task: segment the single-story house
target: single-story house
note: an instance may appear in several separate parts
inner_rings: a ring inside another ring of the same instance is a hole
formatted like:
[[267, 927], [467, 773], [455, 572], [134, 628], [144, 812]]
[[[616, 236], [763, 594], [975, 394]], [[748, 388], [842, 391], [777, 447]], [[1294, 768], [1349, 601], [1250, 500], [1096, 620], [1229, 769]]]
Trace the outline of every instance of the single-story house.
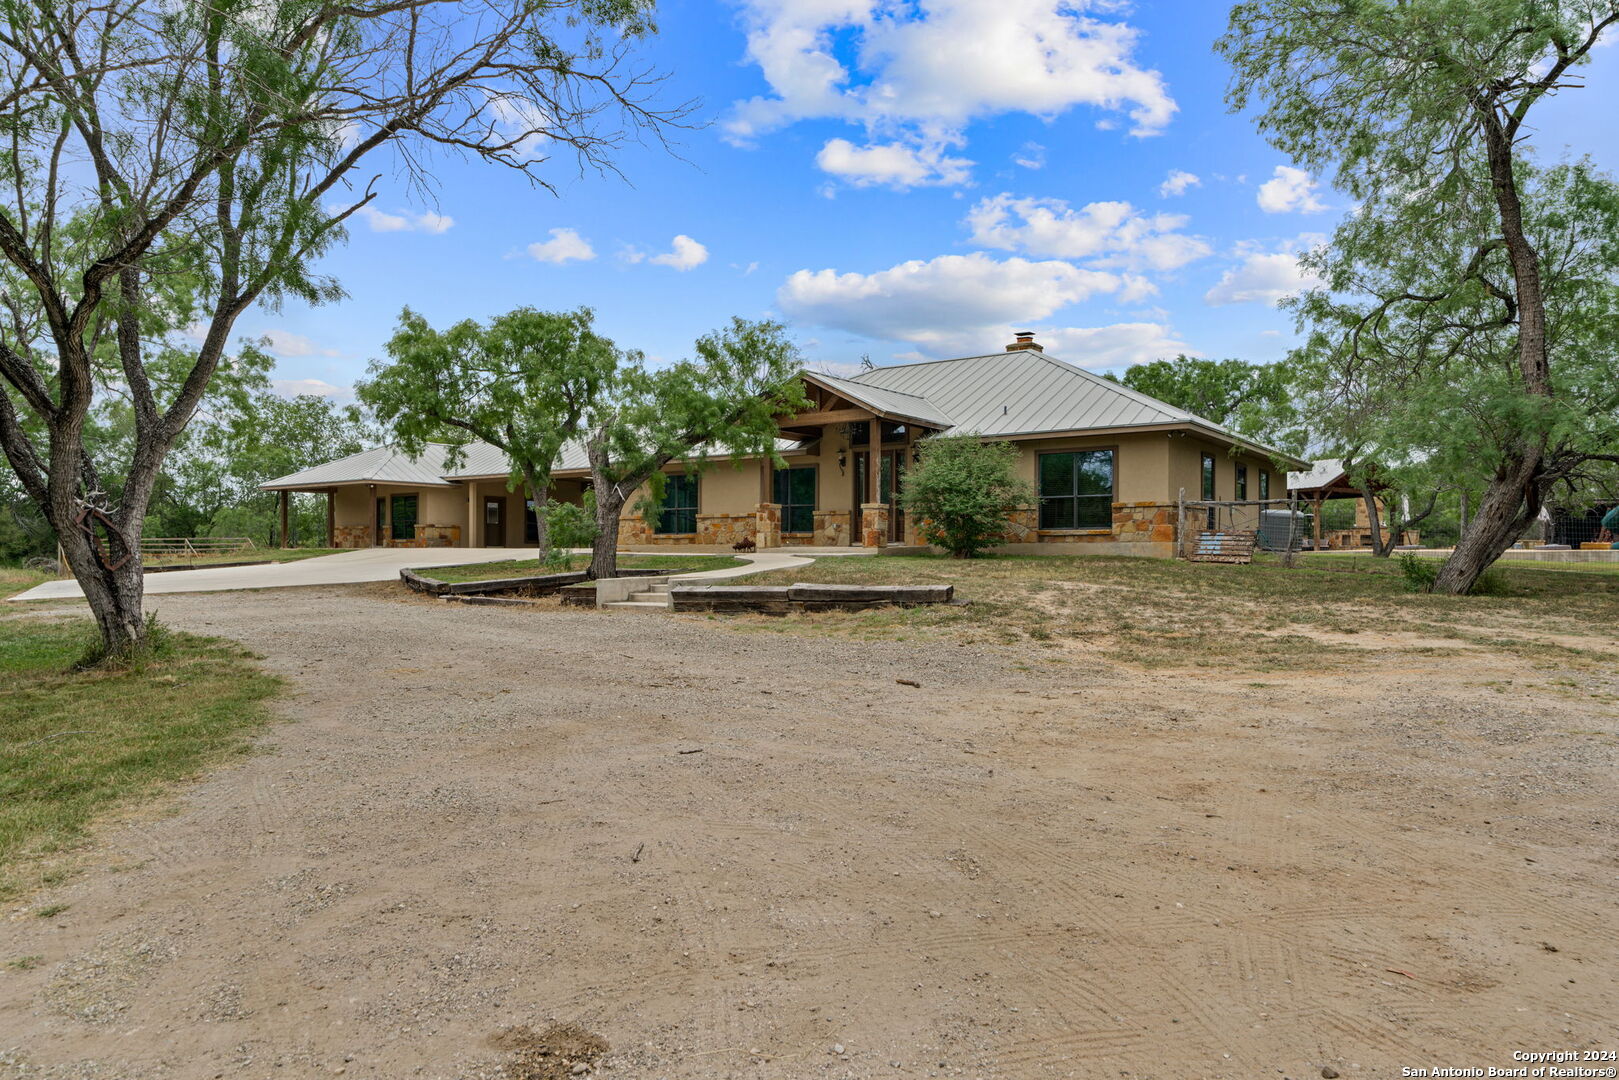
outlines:
[[[1059, 545], [1083, 545], [1085, 552], [1172, 555], [1179, 501], [1285, 499], [1285, 470], [1309, 464], [1239, 436], [1219, 425], [1052, 357], [1026, 332], [1004, 350], [986, 355], [873, 368], [848, 378], [808, 371], [801, 373], [810, 407], [780, 421], [782, 468], [762, 459], [720, 460], [688, 475], [684, 465], [671, 465], [661, 509], [649, 522], [628, 504], [620, 540], [627, 545], [729, 545], [748, 538], [765, 548], [788, 545], [881, 547], [917, 543], [915, 523], [896, 500], [921, 438], [941, 433], [1010, 442], [1020, 450], [1020, 472], [1037, 493], [1037, 502], [1009, 513], [1006, 542], [1012, 550], [1052, 550]], [[533, 508], [508, 488], [508, 462], [496, 448], [474, 443], [454, 468], [446, 463], [447, 446], [431, 446], [417, 459], [384, 446], [270, 481], [265, 490], [327, 493], [329, 534], [335, 547], [391, 545], [517, 547], [533, 540]], [[556, 464], [551, 499], [578, 502], [590, 481], [583, 446], [569, 446]]]

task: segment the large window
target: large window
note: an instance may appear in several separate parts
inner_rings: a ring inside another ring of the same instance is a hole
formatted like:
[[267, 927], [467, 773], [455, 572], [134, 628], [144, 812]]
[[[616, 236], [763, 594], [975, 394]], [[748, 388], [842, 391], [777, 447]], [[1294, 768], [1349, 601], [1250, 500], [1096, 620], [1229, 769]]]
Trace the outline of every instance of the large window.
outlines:
[[1213, 454], [1203, 453], [1201, 457], [1201, 498], [1205, 501], [1213, 501], [1215, 497], [1215, 459]]
[[1237, 465], [1235, 469], [1235, 497], [1237, 501], [1246, 501], [1248, 497], [1248, 468], [1244, 465]]
[[774, 499], [781, 507], [781, 529], [787, 533], [811, 533], [814, 529], [814, 513], [816, 506], [817, 472], [815, 466], [776, 469], [774, 475]]
[[698, 501], [698, 477], [687, 475], [679, 475], [666, 478], [664, 493], [654, 532], [661, 534], [690, 534], [697, 532], [696, 521]]
[[414, 539], [418, 513], [418, 495], [396, 495], [391, 497], [391, 537], [396, 540], [405, 540]]
[[1270, 477], [1268, 472], [1262, 469], [1258, 475], [1258, 488], [1260, 500], [1269, 500], [1270, 496]]
[[1040, 529], [1111, 528], [1114, 485], [1114, 453], [1111, 449], [1075, 452], [1040, 454], [1038, 461], [1038, 481], [1040, 501]]
[[538, 521], [534, 499], [525, 499], [524, 524], [525, 543], [532, 544], [538, 544]]

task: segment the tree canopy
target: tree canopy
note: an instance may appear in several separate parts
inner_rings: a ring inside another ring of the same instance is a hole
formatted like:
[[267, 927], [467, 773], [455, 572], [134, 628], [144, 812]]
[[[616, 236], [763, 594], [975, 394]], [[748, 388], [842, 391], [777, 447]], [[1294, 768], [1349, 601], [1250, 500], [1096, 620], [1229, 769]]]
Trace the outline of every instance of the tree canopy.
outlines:
[[1579, 68], [1619, 16], [1614, 0], [1250, 0], [1236, 5], [1220, 48], [1235, 69], [1229, 99], [1234, 109], [1256, 107], [1260, 131], [1297, 162], [1330, 177], [1356, 204], [1327, 244], [1303, 254], [1301, 264], [1327, 283], [1292, 302], [1309, 339], [1294, 359], [1311, 412], [1385, 468], [1420, 467], [1444, 483], [1483, 479], [1481, 504], [1434, 583], [1436, 590], [1464, 593], [1536, 517], [1554, 487], [1580, 483], [1586, 471], [1613, 459], [1619, 435], [1610, 329], [1619, 310], [1619, 196], [1612, 181], [1581, 160], [1547, 164], [1535, 159], [1528, 125], [1536, 104], [1579, 85]]
[[1289, 452], [1302, 452], [1308, 434], [1301, 428], [1290, 389], [1289, 373], [1283, 365], [1254, 363], [1234, 358], [1217, 360], [1181, 355], [1172, 360], [1161, 359], [1128, 367], [1122, 376], [1107, 375], [1111, 380], [1212, 421], [1240, 435]]
[[386, 348], [391, 361], [372, 364], [373, 377], [356, 388], [360, 397], [392, 431], [406, 453], [419, 454], [429, 440], [449, 442], [448, 464], [457, 464], [471, 440], [481, 440], [502, 449], [510, 463], [512, 487], [521, 481], [535, 506], [541, 559], [549, 555], [546, 505], [552, 470], [565, 444], [578, 438], [586, 415], [617, 376], [623, 356], [613, 342], [593, 331], [593, 313], [587, 307], [568, 312], [547, 312], [525, 306], [481, 324], [466, 319], [440, 332], [408, 307]]
[[[0, 323], [0, 444], [20, 486], [52, 525], [97, 619], [107, 651], [127, 651], [143, 639], [139, 539], [160, 465], [195, 412], [223, 359], [238, 316], [256, 304], [333, 302], [342, 290], [317, 268], [320, 256], [343, 238], [345, 221], [378, 196], [373, 187], [354, 190], [355, 170], [376, 150], [392, 148], [398, 175], [419, 194], [430, 195], [432, 178], [416, 156], [425, 148], [505, 166], [549, 187], [544, 163], [558, 152], [571, 153], [582, 168], [610, 169], [623, 138], [680, 121], [681, 109], [658, 112], [648, 102], [656, 80], [632, 66], [630, 49], [652, 26], [647, 0], [469, 5], [453, 0], [360, 4], [323, 0], [220, 0], [207, 4], [0, 0], [0, 290], [5, 310]], [[132, 424], [122, 488], [114, 499], [83, 436], [94, 401], [113, 388], [128, 399]]]

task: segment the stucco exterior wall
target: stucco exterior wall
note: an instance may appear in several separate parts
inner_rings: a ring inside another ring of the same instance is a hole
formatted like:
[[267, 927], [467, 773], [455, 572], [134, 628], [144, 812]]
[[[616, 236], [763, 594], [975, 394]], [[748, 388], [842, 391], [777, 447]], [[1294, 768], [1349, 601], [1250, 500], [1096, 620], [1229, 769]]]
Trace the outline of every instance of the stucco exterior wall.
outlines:
[[1168, 501], [1175, 501], [1179, 491], [1184, 488], [1188, 502], [1201, 499], [1201, 460], [1204, 453], [1212, 455], [1215, 463], [1215, 500], [1220, 501], [1236, 500], [1236, 469], [1239, 464], [1248, 468], [1248, 500], [1259, 499], [1261, 473], [1269, 474], [1270, 494], [1273, 500], [1286, 498], [1286, 476], [1264, 455], [1240, 450], [1234, 455], [1229, 447], [1191, 435], [1179, 433], [1170, 437], [1168, 444], [1170, 456]]

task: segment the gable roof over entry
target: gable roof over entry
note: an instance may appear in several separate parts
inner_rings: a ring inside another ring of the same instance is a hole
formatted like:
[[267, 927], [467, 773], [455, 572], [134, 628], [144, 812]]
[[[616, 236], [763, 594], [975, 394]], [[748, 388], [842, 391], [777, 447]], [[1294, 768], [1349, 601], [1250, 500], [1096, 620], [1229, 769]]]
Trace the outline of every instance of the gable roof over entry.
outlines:
[[299, 490], [356, 483], [377, 483], [425, 486], [452, 486], [446, 475], [445, 458], [449, 449], [448, 445], [429, 443], [421, 456], [413, 458], [391, 445], [382, 446], [294, 473], [260, 485], [263, 490]]

